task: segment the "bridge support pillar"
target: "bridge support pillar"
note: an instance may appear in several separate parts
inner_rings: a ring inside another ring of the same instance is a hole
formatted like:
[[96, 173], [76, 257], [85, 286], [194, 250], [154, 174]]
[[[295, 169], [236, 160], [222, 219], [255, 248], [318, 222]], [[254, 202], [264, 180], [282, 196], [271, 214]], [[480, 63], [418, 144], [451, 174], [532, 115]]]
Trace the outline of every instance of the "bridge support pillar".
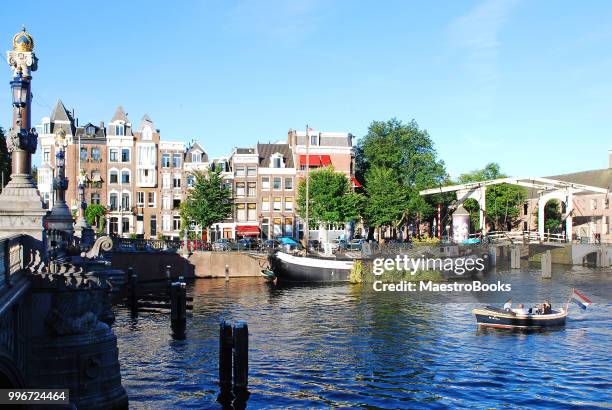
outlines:
[[550, 279], [552, 275], [552, 258], [550, 250], [548, 250], [543, 254], [542, 254], [541, 258], [542, 278], [546, 279]]
[[609, 253], [607, 248], [602, 248], [597, 251], [596, 266], [596, 267], [601, 268], [610, 266], [610, 260]]
[[510, 258], [511, 260], [511, 268], [514, 269], [520, 269], [521, 265], [521, 250], [519, 246], [515, 246], [511, 248]]
[[497, 247], [495, 246], [490, 246], [488, 251], [489, 259], [490, 266], [496, 266], [497, 254]]

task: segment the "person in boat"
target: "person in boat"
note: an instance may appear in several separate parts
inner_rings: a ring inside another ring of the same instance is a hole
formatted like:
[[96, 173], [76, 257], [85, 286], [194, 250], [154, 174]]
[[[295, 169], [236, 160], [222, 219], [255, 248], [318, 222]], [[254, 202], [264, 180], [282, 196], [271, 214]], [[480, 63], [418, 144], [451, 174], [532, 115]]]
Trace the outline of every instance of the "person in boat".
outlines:
[[512, 299], [508, 299], [504, 305], [503, 308], [503, 310], [508, 311], [512, 311]]
[[551, 304], [549, 300], [545, 300], [543, 307], [543, 314], [552, 314], [552, 308]]
[[519, 304], [517, 309], [513, 309], [514, 313], [515, 313], [518, 315], [526, 315], [529, 313], [525, 307], [525, 305], [521, 303], [522, 304]]

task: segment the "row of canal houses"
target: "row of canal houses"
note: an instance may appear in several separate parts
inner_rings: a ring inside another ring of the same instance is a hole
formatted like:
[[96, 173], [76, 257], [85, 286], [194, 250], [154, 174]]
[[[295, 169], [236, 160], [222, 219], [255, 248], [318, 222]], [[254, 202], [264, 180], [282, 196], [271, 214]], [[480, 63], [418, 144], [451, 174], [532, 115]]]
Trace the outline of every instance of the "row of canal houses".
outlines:
[[[135, 128], [122, 107], [118, 107], [110, 122], [88, 123], [81, 126], [73, 111], [68, 111], [59, 99], [50, 116], [44, 117], [38, 126], [40, 162], [37, 178], [39, 191], [47, 208], [53, 206], [53, 177], [55, 162], [56, 131], [63, 129], [66, 133], [66, 173], [69, 183], [66, 198], [69, 206], [75, 213], [79, 204], [78, 183], [80, 177], [85, 187], [85, 203], [98, 204], [108, 208], [103, 228], [109, 234], [125, 237], [158, 238], [178, 238], [181, 229], [179, 207], [194, 182], [193, 171], [204, 171], [211, 167], [220, 169], [225, 184], [232, 189], [234, 208], [230, 218], [211, 227], [204, 235], [207, 239], [253, 237], [266, 239], [281, 236], [301, 238], [302, 223], [296, 212], [297, 183], [305, 175], [307, 163], [310, 169], [332, 165], [335, 170], [346, 173], [355, 187], [353, 137], [350, 133], [309, 131], [308, 148], [306, 131], [289, 130], [287, 140], [274, 143], [258, 143], [253, 147], [235, 148], [226, 157], [210, 158], [201, 144], [195, 141], [189, 143], [162, 139], [160, 131], [147, 114]], [[199, 227], [191, 226], [199, 238], [202, 233]], [[341, 226], [336, 228], [341, 232], [348, 228]]]

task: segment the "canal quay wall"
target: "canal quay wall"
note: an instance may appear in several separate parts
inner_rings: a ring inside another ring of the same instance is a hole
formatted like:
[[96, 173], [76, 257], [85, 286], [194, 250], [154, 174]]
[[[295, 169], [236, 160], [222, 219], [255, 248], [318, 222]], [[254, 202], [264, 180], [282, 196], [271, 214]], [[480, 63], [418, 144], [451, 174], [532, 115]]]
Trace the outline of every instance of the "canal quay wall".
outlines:
[[266, 263], [266, 255], [256, 255], [246, 252], [223, 252], [197, 251], [186, 256], [179, 252], [148, 252], [112, 251], [111, 266], [116, 269], [120, 269], [124, 271], [131, 267], [138, 273], [140, 281], [146, 281], [157, 280], [166, 278], [166, 267], [169, 266], [172, 279], [181, 276], [188, 278], [210, 278], [225, 277], [225, 270], [227, 265], [229, 277], [251, 277], [260, 276], [260, 271]]
[[229, 277], [248, 277], [261, 276], [261, 271], [267, 264], [267, 255], [261, 254], [253, 254], [246, 252], [217, 252], [197, 251], [188, 256], [189, 263], [193, 265], [195, 269], [195, 276], [199, 278], [208, 278], [225, 277], [226, 265], [228, 269]]
[[612, 246], [607, 244], [586, 244], [570, 243], [560, 244], [534, 243], [532, 244], [502, 245], [495, 246], [497, 258], [510, 259], [511, 250], [514, 248], [519, 248], [522, 259], [526, 259], [530, 262], [540, 263], [544, 254], [548, 251], [550, 251], [552, 263], [566, 265], [588, 265], [598, 267], [612, 267]]

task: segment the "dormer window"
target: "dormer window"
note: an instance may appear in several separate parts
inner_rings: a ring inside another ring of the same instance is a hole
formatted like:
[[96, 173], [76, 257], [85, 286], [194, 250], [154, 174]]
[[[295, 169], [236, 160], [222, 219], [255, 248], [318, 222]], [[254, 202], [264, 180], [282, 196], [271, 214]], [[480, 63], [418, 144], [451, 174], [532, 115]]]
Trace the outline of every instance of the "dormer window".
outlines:
[[93, 136], [95, 132], [95, 128], [91, 125], [90, 125], [86, 127], [85, 131], [87, 135], [92, 136]]
[[270, 167], [273, 168], [284, 168], [285, 166], [282, 154], [278, 153], [276, 153], [271, 156], [270, 163]]
[[141, 137], [142, 140], [152, 140], [152, 131], [150, 127], [148, 126], [144, 126], [142, 130]]
[[202, 154], [198, 152], [195, 152], [191, 154], [191, 162], [197, 163], [201, 162]]
[[45, 134], [49, 134], [50, 132], [50, 123], [46, 122], [48, 123], [43, 123], [43, 133]]

